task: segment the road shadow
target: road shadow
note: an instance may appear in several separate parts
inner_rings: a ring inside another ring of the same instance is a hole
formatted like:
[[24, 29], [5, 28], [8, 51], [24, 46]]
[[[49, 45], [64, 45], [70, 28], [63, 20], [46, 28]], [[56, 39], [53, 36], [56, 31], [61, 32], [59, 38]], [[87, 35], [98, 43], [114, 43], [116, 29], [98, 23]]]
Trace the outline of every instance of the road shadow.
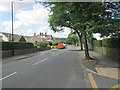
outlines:
[[74, 52], [79, 51], [84, 51], [82, 50], [76, 50], [70, 49], [66, 51], [76, 51]]

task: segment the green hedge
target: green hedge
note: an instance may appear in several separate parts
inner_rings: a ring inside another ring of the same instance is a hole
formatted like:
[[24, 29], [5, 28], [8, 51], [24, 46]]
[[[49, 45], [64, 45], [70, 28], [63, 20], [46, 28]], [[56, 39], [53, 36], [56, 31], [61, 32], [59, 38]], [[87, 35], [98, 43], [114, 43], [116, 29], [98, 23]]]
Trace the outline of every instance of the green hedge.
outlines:
[[110, 38], [102, 40], [102, 45], [103, 47], [114, 48], [120, 48], [120, 38]]
[[102, 47], [115, 48], [120, 48], [120, 38], [106, 38], [108, 39], [99, 40], [95, 40], [93, 44], [93, 46]]
[[49, 42], [40, 42], [42, 43], [35, 42], [34, 45], [34, 47], [39, 48], [44, 47], [48, 47], [49, 46]]
[[98, 47], [102, 47], [102, 40], [95, 40], [93, 43], [93, 45]]
[[1, 51], [1, 49], [4, 50], [10, 50], [15, 49], [13, 50], [21, 49], [25, 49], [34, 48], [34, 47], [33, 43], [19, 42], [13, 42], [15, 43], [11, 42], [0, 42], [1, 46], [2, 44], [2, 48], [0, 48]]
[[39, 45], [42, 47], [47, 47], [48, 43], [49, 42], [44, 42]]

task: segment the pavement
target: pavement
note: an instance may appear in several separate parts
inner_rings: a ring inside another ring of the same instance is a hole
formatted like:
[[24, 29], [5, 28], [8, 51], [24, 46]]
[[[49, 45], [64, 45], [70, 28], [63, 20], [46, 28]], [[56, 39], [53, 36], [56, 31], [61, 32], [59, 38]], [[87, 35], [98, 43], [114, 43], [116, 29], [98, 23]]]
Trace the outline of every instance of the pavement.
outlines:
[[[120, 79], [120, 70], [119, 61], [117, 60], [115, 60], [103, 55], [96, 52], [90, 51], [89, 54], [90, 52], [90, 56], [94, 59], [90, 60], [82, 60], [82, 62], [87, 69], [88, 70], [99, 75], [100, 75], [111, 78], [116, 79]], [[83, 58], [84, 56], [84, 51], [81, 51], [80, 54], [82, 54]]]

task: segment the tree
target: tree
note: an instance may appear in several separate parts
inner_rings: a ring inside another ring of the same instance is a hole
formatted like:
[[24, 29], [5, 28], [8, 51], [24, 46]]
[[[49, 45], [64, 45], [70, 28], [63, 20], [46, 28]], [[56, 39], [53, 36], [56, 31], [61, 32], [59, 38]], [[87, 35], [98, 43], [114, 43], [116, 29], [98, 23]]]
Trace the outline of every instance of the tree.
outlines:
[[56, 45], [60, 43], [60, 41], [56, 40], [51, 43], [54, 45]]
[[[51, 12], [53, 13], [50, 17], [49, 22], [52, 29], [53, 30], [56, 32], [56, 31], [60, 31], [64, 29], [60, 28], [61, 27], [67, 27], [73, 29], [71, 30], [76, 30], [74, 31], [78, 34], [80, 42], [81, 50], [83, 50], [82, 41], [82, 33], [80, 33], [80, 31], [76, 29], [75, 29], [74, 25], [73, 27], [71, 22], [73, 22], [73, 21], [69, 15], [68, 13], [69, 11], [67, 13], [67, 10], [65, 12], [65, 9], [69, 9], [70, 8], [71, 6], [68, 5], [70, 4], [68, 3], [49, 3], [51, 4], [55, 4], [53, 6], [55, 7], [51, 7]], [[69, 7], [65, 7], [68, 6], [70, 7], [68, 8]], [[55, 5], [57, 6], [54, 6]]]
[[118, 34], [120, 31], [120, 15], [119, 11], [120, 3], [118, 2], [114, 2], [116, 3], [105, 3], [104, 5], [106, 10], [105, 14], [101, 14], [101, 16], [100, 14], [101, 20], [96, 23], [92, 29], [91, 27], [91, 31], [94, 33], [100, 33], [101, 35], [101, 37], [108, 36], [119, 36], [119, 34]]
[[71, 32], [68, 36], [66, 40], [67, 45], [68, 44], [71, 44], [76, 45], [77, 42], [78, 44], [78, 36], [76, 36], [74, 32]]
[[[85, 54], [85, 58], [87, 59], [91, 59], [89, 53], [87, 39], [87, 33], [88, 35], [90, 31], [92, 33], [94, 32], [99, 32], [100, 30], [98, 31], [98, 27], [99, 28], [103, 27], [103, 29], [110, 26], [108, 22], [108, 21], [110, 22], [111, 20], [112, 12], [109, 12], [107, 11], [109, 7], [114, 7], [114, 5], [112, 5], [109, 3], [92, 2], [82, 2], [78, 3], [77, 1], [77, 3], [73, 2], [69, 3], [58, 3], [54, 2], [56, 3], [52, 3], [52, 5], [51, 9], [52, 15], [50, 15], [50, 17], [49, 22], [52, 29], [52, 30], [56, 31], [60, 31], [64, 29], [61, 27], [68, 27], [76, 31], [76, 32], [81, 39], [82, 34], [84, 37]], [[106, 27], [104, 24], [102, 26], [102, 22], [106, 23]], [[104, 31], [100, 31], [103, 33], [104, 33]], [[104, 21], [108, 20], [107, 21], [107, 22]], [[118, 28], [117, 26], [116, 28]], [[97, 30], [95, 30], [96, 28]]]

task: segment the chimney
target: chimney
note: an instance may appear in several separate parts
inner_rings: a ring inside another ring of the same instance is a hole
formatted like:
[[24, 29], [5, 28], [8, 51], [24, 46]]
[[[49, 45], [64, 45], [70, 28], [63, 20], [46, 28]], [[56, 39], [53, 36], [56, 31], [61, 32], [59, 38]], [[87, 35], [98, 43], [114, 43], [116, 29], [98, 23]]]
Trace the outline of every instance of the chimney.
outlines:
[[47, 37], [47, 32], [45, 32], [45, 37]]
[[36, 33], [34, 33], [34, 36], [36, 36]]

